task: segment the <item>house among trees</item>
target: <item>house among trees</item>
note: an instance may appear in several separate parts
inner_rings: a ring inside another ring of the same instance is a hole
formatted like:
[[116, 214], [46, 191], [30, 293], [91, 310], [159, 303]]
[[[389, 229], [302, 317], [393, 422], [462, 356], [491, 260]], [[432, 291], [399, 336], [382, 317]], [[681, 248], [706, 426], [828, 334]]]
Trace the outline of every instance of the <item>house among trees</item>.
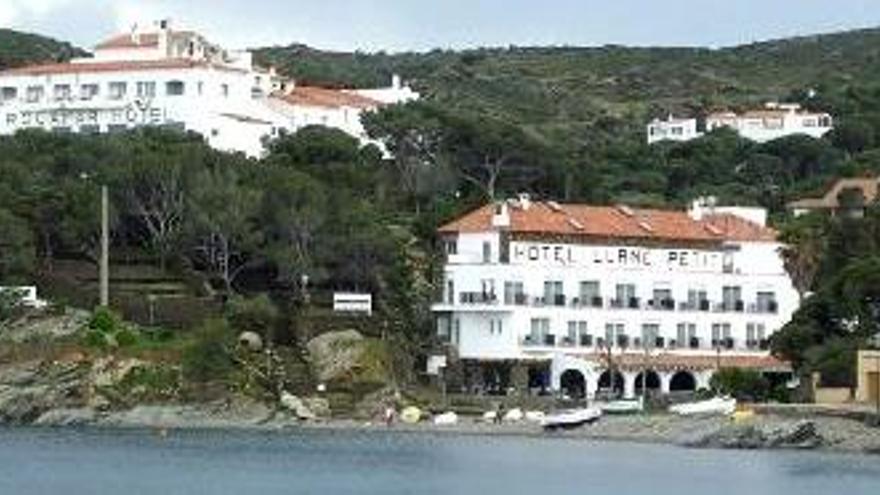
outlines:
[[688, 141], [700, 137], [704, 133], [697, 131], [697, 119], [693, 118], [676, 118], [671, 114], [665, 119], [656, 118], [649, 123], [647, 129], [647, 141], [649, 145], [663, 140], [678, 141]]
[[740, 114], [730, 112], [712, 113], [706, 119], [706, 130], [710, 132], [715, 129], [723, 127], [728, 127], [738, 132], [742, 137], [761, 143], [787, 136], [797, 134], [803, 134], [816, 138], [822, 137], [833, 128], [831, 115], [824, 113], [815, 113], [802, 110], [799, 104], [791, 104], [768, 102], [762, 110], [750, 110]]
[[864, 213], [865, 206], [874, 202], [877, 198], [879, 178], [843, 178], [835, 181], [822, 197], [805, 198], [789, 203], [787, 207], [796, 217], [815, 211], [822, 211], [834, 215], [842, 213], [851, 216], [861, 217]]

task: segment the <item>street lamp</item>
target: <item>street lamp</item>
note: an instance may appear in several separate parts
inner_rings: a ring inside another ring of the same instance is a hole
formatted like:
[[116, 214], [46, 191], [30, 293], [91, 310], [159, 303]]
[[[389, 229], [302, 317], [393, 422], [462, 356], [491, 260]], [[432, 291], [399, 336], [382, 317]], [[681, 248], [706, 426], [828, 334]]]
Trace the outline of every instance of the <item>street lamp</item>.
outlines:
[[[101, 250], [99, 262], [99, 306], [105, 308], [109, 307], [109, 196], [107, 184], [101, 184], [101, 208], [100, 212], [101, 234]], [[89, 181], [90, 177], [88, 173], [80, 173], [80, 179]]]

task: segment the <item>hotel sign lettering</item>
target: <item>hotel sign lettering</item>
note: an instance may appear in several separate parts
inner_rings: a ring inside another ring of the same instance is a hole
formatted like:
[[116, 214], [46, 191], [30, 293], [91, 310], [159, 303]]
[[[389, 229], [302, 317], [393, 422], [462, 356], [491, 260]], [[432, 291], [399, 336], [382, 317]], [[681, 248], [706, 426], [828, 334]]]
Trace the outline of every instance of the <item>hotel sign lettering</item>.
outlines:
[[510, 243], [510, 259], [513, 264], [530, 264], [553, 265], [572, 267], [615, 267], [636, 269], [682, 271], [722, 271], [725, 265], [732, 264], [732, 254], [719, 251], [679, 249], [659, 249], [639, 247], [584, 246], [560, 244]]
[[5, 114], [2, 121], [7, 128], [12, 129], [35, 127], [58, 127], [124, 125], [158, 125], [166, 123], [168, 119], [166, 110], [162, 108], [153, 106], [146, 102], [134, 102], [127, 105], [117, 107], [97, 108], [76, 108], [64, 107], [45, 109], [12, 111]]

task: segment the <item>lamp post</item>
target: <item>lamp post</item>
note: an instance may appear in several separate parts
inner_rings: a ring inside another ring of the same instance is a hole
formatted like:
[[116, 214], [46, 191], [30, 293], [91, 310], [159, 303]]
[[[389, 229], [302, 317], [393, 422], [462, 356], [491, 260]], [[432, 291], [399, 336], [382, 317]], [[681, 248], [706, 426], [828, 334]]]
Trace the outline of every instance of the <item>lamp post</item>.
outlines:
[[[109, 193], [107, 184], [103, 184], [99, 187], [101, 192], [100, 219], [101, 228], [100, 241], [99, 270], [99, 306], [105, 308], [109, 307]], [[80, 179], [86, 181], [92, 179], [88, 173], [84, 172], [80, 174]]]
[[101, 248], [99, 272], [100, 294], [100, 306], [105, 308], [109, 307], [109, 200], [108, 187], [105, 185], [101, 185]]

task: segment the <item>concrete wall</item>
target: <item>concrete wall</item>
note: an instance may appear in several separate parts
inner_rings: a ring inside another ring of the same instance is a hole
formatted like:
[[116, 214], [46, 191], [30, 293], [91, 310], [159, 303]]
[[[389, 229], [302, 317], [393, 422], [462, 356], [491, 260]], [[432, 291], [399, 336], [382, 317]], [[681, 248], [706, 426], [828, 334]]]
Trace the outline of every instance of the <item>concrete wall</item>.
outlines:
[[880, 392], [880, 357], [880, 350], [863, 350], [858, 352], [857, 367], [857, 382], [856, 399], [858, 402], [871, 403], [875, 403]]

